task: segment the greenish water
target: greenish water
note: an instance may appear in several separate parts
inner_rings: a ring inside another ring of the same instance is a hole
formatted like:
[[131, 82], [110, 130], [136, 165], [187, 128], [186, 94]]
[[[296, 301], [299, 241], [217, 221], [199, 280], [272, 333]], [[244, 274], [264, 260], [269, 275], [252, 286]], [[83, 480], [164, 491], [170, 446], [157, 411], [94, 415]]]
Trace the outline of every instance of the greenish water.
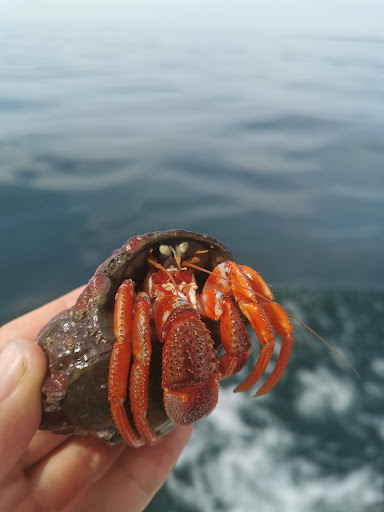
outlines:
[[232, 390], [247, 372], [222, 385], [219, 405], [212, 415], [196, 424], [192, 439], [167, 483], [147, 509], [151, 511], [251, 511], [377, 512], [384, 509], [383, 457], [384, 425], [383, 387], [384, 373], [384, 297], [383, 293], [384, 201], [384, 41], [261, 36], [250, 33], [91, 30], [84, 28], [8, 24], [0, 32], [0, 226], [2, 282], [0, 321], [4, 322], [86, 281], [108, 254], [134, 234], [175, 227], [209, 233], [229, 245], [239, 262], [256, 268], [271, 285], [284, 307], [309, 325], [341, 351], [362, 375], [362, 382], [315, 338], [297, 325], [295, 350], [284, 378], [274, 392], [256, 400], [251, 393], [233, 395]]

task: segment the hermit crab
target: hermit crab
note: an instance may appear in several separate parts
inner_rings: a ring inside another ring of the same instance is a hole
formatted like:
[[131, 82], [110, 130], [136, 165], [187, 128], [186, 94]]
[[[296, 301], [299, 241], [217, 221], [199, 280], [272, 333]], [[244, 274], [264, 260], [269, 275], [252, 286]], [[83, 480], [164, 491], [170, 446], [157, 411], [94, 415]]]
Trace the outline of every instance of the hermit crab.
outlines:
[[252, 372], [234, 391], [245, 391], [254, 385], [264, 372], [274, 351], [275, 333], [283, 340], [276, 365], [256, 395], [261, 395], [271, 390], [281, 378], [289, 359], [293, 344], [293, 330], [287, 314], [275, 300], [270, 290], [258, 273], [249, 267], [235, 263], [229, 249], [211, 236], [175, 229], [169, 231], [149, 233], [131, 238], [100, 265], [73, 307], [54, 317], [39, 333], [37, 340], [47, 354], [48, 368], [42, 387], [43, 413], [40, 428], [64, 434], [83, 434], [91, 432], [110, 442], [124, 441], [131, 446], [153, 445], [177, 425], [190, 424], [213, 411], [218, 401], [218, 382], [241, 370], [249, 358], [251, 343], [246, 328], [249, 323], [261, 345], [261, 351]]

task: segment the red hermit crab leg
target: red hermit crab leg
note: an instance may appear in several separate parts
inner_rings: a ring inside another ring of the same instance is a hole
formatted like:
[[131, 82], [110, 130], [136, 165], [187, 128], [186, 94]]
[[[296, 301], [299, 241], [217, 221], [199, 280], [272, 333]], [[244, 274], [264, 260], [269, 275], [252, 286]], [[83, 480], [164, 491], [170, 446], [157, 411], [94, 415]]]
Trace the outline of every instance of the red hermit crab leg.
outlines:
[[137, 447], [143, 445], [143, 441], [136, 433], [128, 420], [124, 404], [126, 398], [128, 377], [132, 351], [132, 343], [131, 339], [132, 329], [132, 309], [135, 284], [132, 280], [126, 280], [120, 286], [116, 296], [114, 314], [114, 333], [117, 340], [113, 347], [110, 363], [109, 374], [108, 397], [114, 422], [125, 442], [132, 447]]
[[276, 332], [282, 338], [282, 343], [280, 353], [276, 365], [264, 384], [254, 396], [260, 396], [267, 393], [277, 384], [284, 372], [290, 357], [293, 346], [293, 342], [294, 338], [293, 333], [293, 329], [287, 315], [281, 306], [275, 302], [265, 302], [263, 307]]
[[[245, 381], [236, 388], [235, 392], [244, 391], [250, 388], [263, 374], [273, 354], [275, 343], [275, 338], [272, 327], [282, 339], [282, 348], [275, 368], [265, 383], [257, 394], [258, 396], [271, 390], [282, 376], [290, 356], [293, 344], [293, 330], [285, 312], [273, 299], [273, 295], [266, 284], [258, 273], [249, 267], [240, 266], [233, 262], [227, 261], [216, 267], [206, 282], [201, 296], [202, 302], [206, 301], [212, 289], [227, 295], [233, 295], [241, 310], [247, 318], [255, 331], [260, 342], [263, 346], [255, 367]], [[214, 307], [211, 299], [211, 308]]]
[[160, 439], [150, 427], [147, 420], [148, 402], [149, 371], [152, 349], [150, 335], [150, 313], [151, 303], [148, 294], [144, 292], [140, 292], [136, 299], [133, 311], [132, 346], [134, 360], [131, 371], [130, 384], [130, 402], [136, 428], [139, 434], [146, 444], [153, 445], [157, 443]]
[[[232, 287], [234, 295], [241, 309], [248, 319], [255, 330], [261, 344], [263, 338], [269, 340], [264, 336], [260, 337], [258, 332], [254, 325], [256, 319], [255, 315], [261, 319], [261, 317], [271, 325], [282, 340], [281, 350], [275, 367], [264, 384], [256, 394], [255, 396], [260, 396], [270, 391], [277, 383], [283, 374], [289, 359], [293, 345], [293, 329], [287, 315], [281, 306], [277, 303], [273, 301], [273, 296], [269, 288], [259, 274], [253, 269], [249, 267], [232, 264], [231, 269]], [[268, 347], [264, 346], [256, 365], [247, 379], [234, 390], [236, 392], [244, 391], [248, 389], [260, 378], [266, 367], [271, 357], [268, 352]], [[248, 284], [254, 293], [252, 295], [242, 287], [236, 286], [236, 284], [244, 285]], [[273, 337], [272, 344], [272, 352], [274, 347], [275, 340], [272, 332]], [[265, 333], [269, 333], [269, 328], [267, 328]], [[247, 302], [250, 300], [255, 302]]]

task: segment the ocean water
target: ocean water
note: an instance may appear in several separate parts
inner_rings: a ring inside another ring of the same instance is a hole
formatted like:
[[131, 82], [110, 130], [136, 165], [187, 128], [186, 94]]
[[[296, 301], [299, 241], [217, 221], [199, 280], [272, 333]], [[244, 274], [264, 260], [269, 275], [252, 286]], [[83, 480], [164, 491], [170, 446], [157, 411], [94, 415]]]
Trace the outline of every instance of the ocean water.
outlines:
[[[219, 405], [211, 416], [197, 423], [193, 435], [170, 478], [146, 510], [194, 511], [378, 512], [384, 510], [384, 409], [383, 400], [384, 368], [384, 265], [384, 40], [210, 31], [191, 31], [19, 23], [7, 23], [0, 29], [0, 225], [2, 284], [0, 315], [1, 324], [85, 282], [108, 254], [134, 234], [175, 227], [209, 233], [228, 245], [239, 262], [255, 267], [272, 287], [279, 302], [341, 351], [363, 376], [361, 381], [317, 339], [299, 325], [295, 326], [296, 341], [291, 361], [279, 386], [271, 393], [255, 400], [250, 392], [235, 395], [231, 392], [247, 373], [246, 369], [221, 386]], [[247, 368], [251, 368], [258, 353], [257, 341]]]

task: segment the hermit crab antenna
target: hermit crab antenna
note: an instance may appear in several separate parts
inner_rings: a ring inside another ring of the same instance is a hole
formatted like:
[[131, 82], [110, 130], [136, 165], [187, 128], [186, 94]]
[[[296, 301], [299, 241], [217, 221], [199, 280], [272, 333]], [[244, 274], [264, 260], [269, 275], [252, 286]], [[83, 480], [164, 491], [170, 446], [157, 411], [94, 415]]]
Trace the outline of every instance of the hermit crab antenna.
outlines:
[[[361, 376], [353, 366], [349, 363], [347, 359], [338, 352], [334, 347], [307, 325], [303, 322], [290, 313], [286, 312], [287, 316], [294, 320], [301, 325], [321, 341], [338, 357], [352, 370], [359, 380], [361, 380]], [[192, 263], [185, 261], [183, 264], [209, 274], [213, 274], [213, 272], [198, 266]], [[248, 289], [248, 287], [232, 281], [232, 280], [223, 276], [219, 276], [215, 275], [216, 278], [225, 280], [241, 288]], [[273, 301], [259, 293], [253, 290], [253, 292], [267, 302], [273, 302]]]
[[181, 257], [179, 248], [177, 245], [177, 249], [175, 252], [175, 249], [173, 247], [169, 246], [169, 248], [172, 252], [174, 256], [179, 272], [181, 269]]
[[351, 365], [345, 357], [340, 353], [329, 343], [306, 324], [288, 312], [286, 312], [287, 316], [299, 323], [301, 325], [305, 328], [312, 334], [325, 344], [328, 348], [348, 366], [353, 372], [357, 377], [360, 381], [362, 378], [355, 368]]

